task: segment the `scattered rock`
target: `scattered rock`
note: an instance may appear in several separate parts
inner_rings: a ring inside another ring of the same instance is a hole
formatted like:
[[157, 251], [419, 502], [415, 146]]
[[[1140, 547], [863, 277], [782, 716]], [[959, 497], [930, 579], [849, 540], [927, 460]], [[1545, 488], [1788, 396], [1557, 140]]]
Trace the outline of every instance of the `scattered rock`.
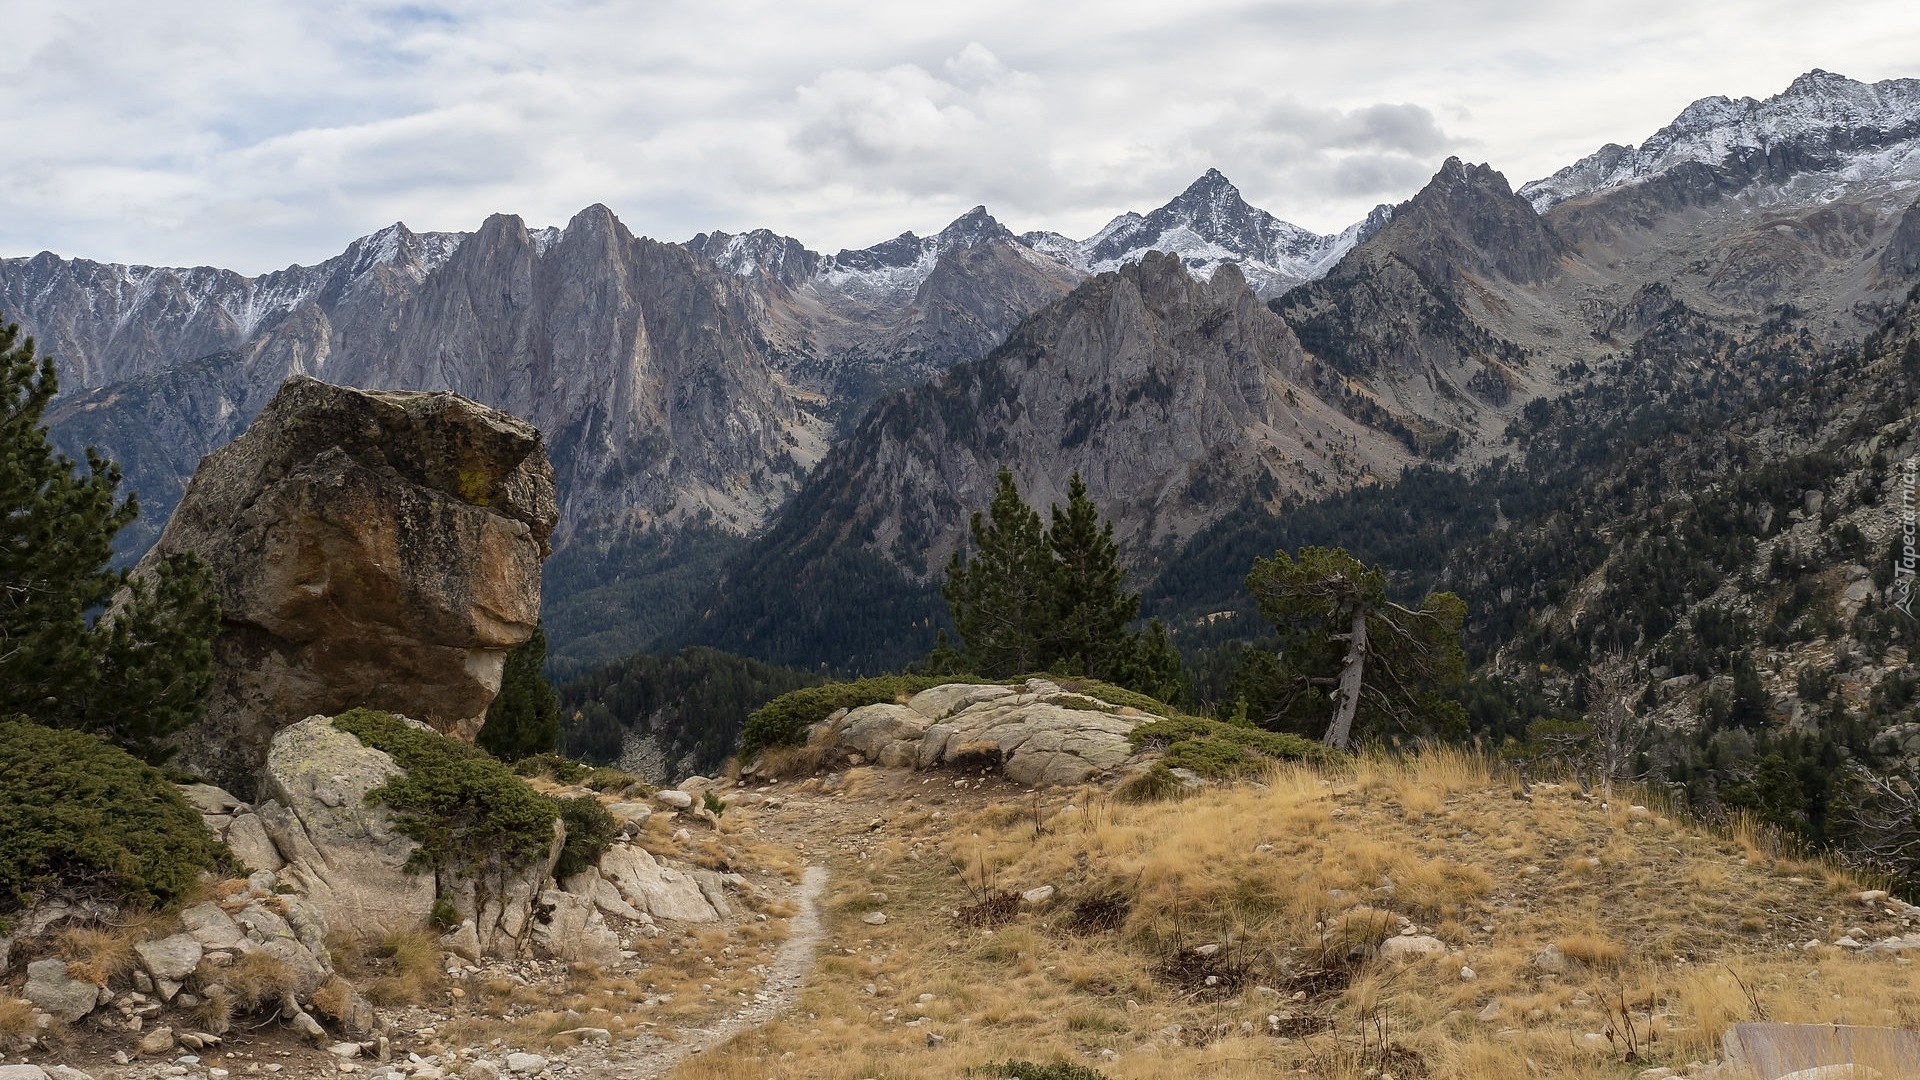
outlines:
[[998, 685], [946, 684], [922, 691], [911, 698], [906, 706], [931, 721], [940, 721], [969, 706], [1013, 696], [1016, 692], [1012, 687]]
[[441, 939], [442, 947], [448, 952], [472, 963], [478, 963], [482, 957], [481, 945], [474, 920], [467, 919], [462, 921], [458, 928], [443, 935]]
[[[987, 695], [926, 728], [916, 739], [911, 757], [887, 747], [878, 756], [927, 769], [956, 760], [998, 761], [1002, 773], [1010, 780], [1028, 786], [1075, 784], [1127, 760], [1134, 752], [1126, 736], [1138, 725], [1153, 718], [1145, 715], [1124, 717], [1100, 708], [1084, 708], [1087, 695], [1069, 695], [1045, 680], [1029, 680], [1024, 693]], [[982, 689], [965, 683], [933, 688], [956, 694], [975, 694]], [[851, 729], [858, 711], [848, 717], [847, 728]], [[902, 734], [912, 731], [912, 725], [902, 725]]]
[[157, 1056], [173, 1052], [176, 1044], [174, 1032], [170, 1026], [163, 1026], [146, 1033], [140, 1040], [138, 1045], [139, 1053], [150, 1056]]
[[45, 959], [28, 964], [28, 978], [22, 992], [23, 996], [35, 1006], [63, 1022], [72, 1023], [89, 1014], [98, 1003], [102, 988], [94, 984], [70, 977], [65, 962], [57, 959]]
[[1567, 968], [1567, 960], [1557, 944], [1549, 944], [1533, 959], [1533, 966], [1540, 971], [1550, 973], [1564, 973]]
[[885, 925], [888, 921], [888, 917], [884, 912], [874, 911], [868, 913], [862, 917], [862, 922], [868, 925], [875, 926]]
[[197, 969], [204, 954], [202, 943], [190, 934], [183, 933], [152, 941], [140, 942], [134, 946], [143, 966], [154, 978], [182, 982]]
[[[293, 982], [295, 995], [303, 999], [324, 984], [332, 974], [330, 968], [297, 940], [290, 937], [281, 937], [261, 943], [256, 950], [280, 960]], [[323, 947], [320, 955], [326, 955]]]
[[570, 1037], [578, 1039], [583, 1042], [599, 1045], [608, 1045], [611, 1041], [611, 1034], [606, 1028], [590, 1027], [582, 1027], [561, 1032], [558, 1037]]
[[180, 918], [183, 927], [203, 948], [225, 950], [237, 948], [246, 938], [245, 931], [216, 903], [204, 902], [189, 907], [182, 911]]
[[536, 1054], [521, 1052], [507, 1054], [505, 1061], [507, 1069], [512, 1072], [523, 1074], [543, 1072], [549, 1065], [546, 1058]]
[[338, 387], [299, 375], [290, 378], [239, 438], [204, 458], [160, 537], [135, 573], [148, 573], [166, 556], [194, 552], [211, 566], [223, 616], [205, 719], [184, 734], [184, 760], [248, 799], [276, 728], [297, 718], [366, 705], [420, 718], [440, 730], [471, 739], [499, 686], [507, 650], [532, 636], [539, 608], [539, 572], [557, 516], [552, 475], [537, 428], [448, 392], [381, 392]]
[[1477, 974], [1472, 967], [1463, 965], [1460, 970], [1459, 976], [1462, 981], [1473, 981], [1477, 978]]
[[219, 787], [202, 783], [176, 785], [181, 794], [196, 811], [205, 816], [227, 815], [244, 805], [241, 801]]
[[559, 890], [548, 890], [541, 895], [540, 902], [548, 916], [543, 920], [536, 920], [532, 934], [533, 943], [542, 954], [566, 961], [611, 967], [620, 961], [620, 938], [608, 926], [590, 898]]
[[0, 1080], [48, 1080], [49, 1074], [39, 1066], [30, 1064], [19, 1064], [17, 1065], [0, 1065]]
[[650, 806], [637, 802], [618, 802], [607, 805], [607, 809], [617, 822], [631, 833], [646, 822], [654, 812]]
[[227, 830], [224, 838], [234, 857], [251, 870], [277, 871], [286, 865], [257, 814], [247, 813], [236, 816]]
[[657, 792], [654, 796], [655, 800], [665, 806], [682, 810], [690, 808], [694, 802], [694, 796], [687, 792], [674, 789], [668, 789]]
[[1447, 950], [1446, 944], [1437, 938], [1427, 935], [1390, 937], [1379, 946], [1379, 955], [1384, 959], [1399, 961], [1412, 961], [1435, 955], [1444, 954]]
[[1047, 884], [1023, 891], [1020, 895], [1021, 905], [1028, 908], [1041, 908], [1051, 903], [1056, 895], [1056, 890], [1053, 885]]

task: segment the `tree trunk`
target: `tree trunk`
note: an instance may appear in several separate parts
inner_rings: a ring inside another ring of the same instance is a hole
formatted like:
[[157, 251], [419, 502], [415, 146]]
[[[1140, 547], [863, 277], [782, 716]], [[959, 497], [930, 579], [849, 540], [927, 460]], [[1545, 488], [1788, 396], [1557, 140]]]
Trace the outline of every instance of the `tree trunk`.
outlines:
[[1349, 645], [1347, 657], [1339, 678], [1335, 714], [1322, 742], [1330, 749], [1346, 750], [1361, 690], [1363, 671], [1368, 642], [1365, 607], [1357, 604], [1350, 633], [1346, 635]]

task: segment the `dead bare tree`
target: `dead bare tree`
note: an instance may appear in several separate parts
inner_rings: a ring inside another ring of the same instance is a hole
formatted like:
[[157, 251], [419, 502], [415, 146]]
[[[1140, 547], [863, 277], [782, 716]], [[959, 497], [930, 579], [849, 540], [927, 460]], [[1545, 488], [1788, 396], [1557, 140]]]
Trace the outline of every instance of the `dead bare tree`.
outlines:
[[1633, 664], [1621, 654], [1608, 654], [1590, 665], [1587, 675], [1588, 721], [1593, 727], [1592, 757], [1604, 798], [1611, 799], [1613, 782], [1633, 778], [1631, 763], [1648, 732], [1652, 717], [1641, 714], [1637, 707], [1637, 686]]
[[1851, 770], [1857, 789], [1849, 813], [1854, 830], [1854, 848], [1860, 856], [1906, 879], [1920, 878], [1920, 784], [1915, 777], [1904, 775], [1883, 775], [1856, 764]]

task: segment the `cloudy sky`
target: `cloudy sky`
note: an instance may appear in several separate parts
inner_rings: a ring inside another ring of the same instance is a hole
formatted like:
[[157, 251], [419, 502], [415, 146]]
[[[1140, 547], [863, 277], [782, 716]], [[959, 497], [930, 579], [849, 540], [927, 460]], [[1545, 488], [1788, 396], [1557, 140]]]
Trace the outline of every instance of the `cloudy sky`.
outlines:
[[470, 229], [495, 210], [558, 225], [586, 204], [605, 202], [636, 232], [676, 240], [705, 229], [775, 228], [826, 251], [934, 229], [979, 202], [1012, 227], [1088, 235], [1119, 211], [1157, 206], [1210, 165], [1223, 169], [1253, 202], [1311, 229], [1337, 230], [1378, 202], [1407, 198], [1449, 153], [1493, 164], [1518, 186], [1611, 141], [1637, 143], [1701, 95], [1769, 96], [1814, 66], [1865, 79], [1920, 76], [1920, 5], [1911, 0], [1746, 0], [1742, 2], [1441, 0], [1047, 0], [903, 3], [898, 0], [480, 1], [459, 4], [238, 0], [0, 0], [9, 47], [0, 59], [0, 256], [52, 251], [115, 261], [223, 265], [249, 273], [330, 256], [355, 237], [398, 219], [418, 229]]

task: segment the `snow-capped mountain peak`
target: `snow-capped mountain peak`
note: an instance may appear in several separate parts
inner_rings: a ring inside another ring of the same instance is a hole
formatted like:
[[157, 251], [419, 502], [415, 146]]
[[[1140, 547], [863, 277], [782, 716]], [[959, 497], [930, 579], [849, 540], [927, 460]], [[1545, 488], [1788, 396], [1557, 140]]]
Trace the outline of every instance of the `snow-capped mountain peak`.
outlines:
[[1817, 68], [1796, 78], [1784, 92], [1764, 100], [1715, 96], [1696, 100], [1637, 148], [1610, 144], [1548, 177], [1523, 185], [1520, 191], [1539, 211], [1571, 198], [1634, 183], [1690, 163], [1730, 169], [1747, 178], [1779, 181], [1803, 172], [1846, 171], [1850, 180], [1885, 178], [1920, 180], [1920, 79], [1892, 79], [1868, 84]]
[[1146, 214], [1128, 213], [1117, 216], [1093, 236], [1076, 244], [1054, 234], [1030, 234], [1022, 238], [1034, 247], [1089, 272], [1109, 272], [1154, 250], [1177, 255], [1190, 272], [1206, 279], [1223, 263], [1235, 262], [1259, 295], [1269, 298], [1299, 283], [1322, 276], [1342, 255], [1384, 223], [1392, 208], [1379, 206], [1365, 220], [1337, 234], [1322, 236], [1284, 221], [1246, 202], [1238, 188], [1219, 170], [1210, 168], [1167, 204]]

